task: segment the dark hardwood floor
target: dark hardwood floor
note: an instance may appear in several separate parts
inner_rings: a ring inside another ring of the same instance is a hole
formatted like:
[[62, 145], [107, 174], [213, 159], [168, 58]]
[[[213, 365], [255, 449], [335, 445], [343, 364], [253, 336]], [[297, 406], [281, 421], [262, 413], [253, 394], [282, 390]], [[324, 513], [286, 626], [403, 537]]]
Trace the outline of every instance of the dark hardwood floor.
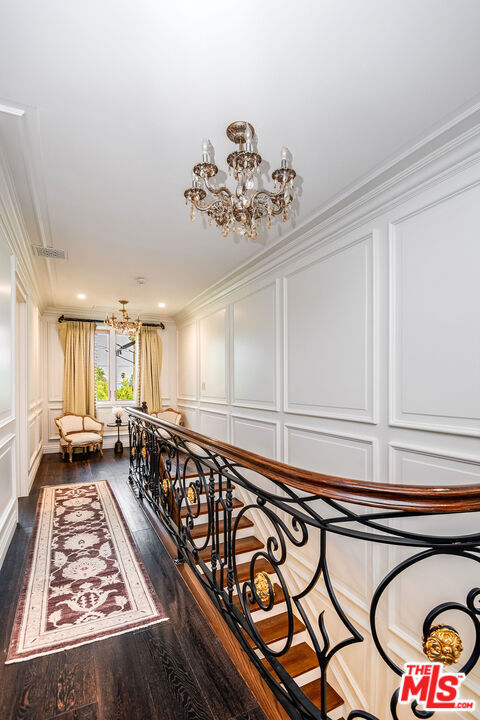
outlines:
[[[198, 607], [161, 542], [138, 505], [127, 483], [128, 461], [126, 457], [115, 457], [112, 450], [106, 450], [103, 458], [77, 459], [71, 464], [61, 461], [58, 455], [48, 455], [43, 458], [30, 496], [19, 501], [19, 523], [0, 574], [0, 634], [3, 657], [0, 667], [0, 720], [174, 720], [266, 720], [264, 715]], [[148, 628], [13, 665], [4, 664], [23, 574], [39, 491], [43, 485], [108, 479], [119, 502], [151, 580], [170, 620]]]

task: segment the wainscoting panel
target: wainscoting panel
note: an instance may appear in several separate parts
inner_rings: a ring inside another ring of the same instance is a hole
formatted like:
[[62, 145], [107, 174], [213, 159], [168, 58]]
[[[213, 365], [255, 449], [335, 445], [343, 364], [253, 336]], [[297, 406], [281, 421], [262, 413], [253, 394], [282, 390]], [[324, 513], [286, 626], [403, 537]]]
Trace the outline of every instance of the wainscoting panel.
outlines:
[[[297, 467], [319, 471], [328, 475], [364, 480], [373, 479], [374, 475], [375, 447], [375, 440], [335, 434], [301, 426], [286, 424], [284, 431], [284, 444], [285, 462]], [[360, 607], [367, 607], [371, 584], [372, 562], [372, 548], [369, 543], [353, 542], [347, 538], [331, 535], [329, 539], [328, 557], [331, 574], [335, 581], [336, 587]], [[318, 555], [311, 550], [310, 556], [304, 555], [304, 562], [309, 562], [313, 569]], [[319, 500], [317, 510], [326, 517], [330, 514], [329, 509]], [[362, 512], [360, 507], [354, 508]]]
[[317, 257], [285, 277], [285, 411], [302, 414], [368, 422], [374, 422], [373, 379], [374, 351], [373, 274], [373, 234], [322, 253]]
[[46, 323], [46, 348], [48, 401], [56, 402], [57, 401], [61, 402], [63, 398], [63, 388], [64, 360], [56, 322]]
[[184, 426], [193, 430], [198, 430], [198, 408], [194, 406], [181, 403], [178, 403], [177, 408], [182, 413], [183, 417]]
[[279, 409], [278, 402], [279, 367], [278, 306], [279, 282], [277, 281], [235, 302], [233, 306], [233, 345], [232, 349], [233, 359], [233, 405], [246, 407]]
[[480, 223], [480, 185], [476, 184], [394, 221], [390, 228], [391, 325], [391, 424], [414, 428], [470, 435], [480, 435], [480, 333], [478, 329], [478, 309], [480, 305], [480, 284], [477, 277], [480, 264], [480, 244], [478, 240], [478, 230]]
[[226, 404], [226, 309], [221, 309], [199, 321], [200, 365], [200, 397], [202, 401]]
[[197, 399], [197, 323], [193, 322], [178, 328], [178, 376], [177, 380], [178, 384], [178, 398], [186, 400], [193, 400]]
[[199, 426], [198, 430], [200, 433], [222, 441], [229, 442], [228, 416], [226, 412], [209, 410], [200, 407], [199, 414]]
[[272, 459], [277, 459], [279, 456], [279, 423], [274, 421], [269, 421], [243, 416], [231, 415], [231, 432], [232, 444], [239, 447]]

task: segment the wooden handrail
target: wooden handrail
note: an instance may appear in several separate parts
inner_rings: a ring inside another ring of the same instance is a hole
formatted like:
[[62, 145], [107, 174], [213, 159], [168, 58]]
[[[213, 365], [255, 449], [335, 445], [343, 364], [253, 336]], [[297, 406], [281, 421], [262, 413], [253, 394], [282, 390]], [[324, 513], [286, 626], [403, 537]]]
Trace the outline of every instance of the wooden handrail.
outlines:
[[328, 475], [294, 467], [236, 447], [158, 418], [136, 409], [128, 408], [127, 413], [154, 426], [162, 427], [187, 441], [218, 454], [245, 468], [259, 473], [271, 480], [283, 483], [299, 490], [339, 501], [374, 507], [430, 514], [468, 512], [480, 510], [480, 484], [460, 485], [454, 487], [436, 486], [403, 485], [356, 480]]

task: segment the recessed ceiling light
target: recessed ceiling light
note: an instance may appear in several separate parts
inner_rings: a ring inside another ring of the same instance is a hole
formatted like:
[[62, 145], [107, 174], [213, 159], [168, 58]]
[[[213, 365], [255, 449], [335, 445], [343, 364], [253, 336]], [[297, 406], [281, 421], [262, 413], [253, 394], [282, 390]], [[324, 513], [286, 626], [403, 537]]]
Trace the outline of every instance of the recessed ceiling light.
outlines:
[[158, 306], [159, 308], [163, 308], [165, 307], [165, 303], [161, 303], [163, 302], [159, 303], [158, 302]]
[[82, 293], [78, 293], [80, 294], [77, 294], [77, 299], [82, 300], [86, 299], [86, 295]]

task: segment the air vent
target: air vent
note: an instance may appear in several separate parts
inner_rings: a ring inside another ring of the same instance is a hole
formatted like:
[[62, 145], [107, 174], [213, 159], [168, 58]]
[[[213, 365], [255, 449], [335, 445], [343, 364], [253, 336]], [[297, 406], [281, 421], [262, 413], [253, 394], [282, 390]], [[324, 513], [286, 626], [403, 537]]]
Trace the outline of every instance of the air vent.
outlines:
[[66, 255], [64, 250], [57, 249], [52, 247], [47, 247], [36, 245], [32, 246], [36, 252], [38, 256], [47, 258], [56, 259], [66, 259]]

